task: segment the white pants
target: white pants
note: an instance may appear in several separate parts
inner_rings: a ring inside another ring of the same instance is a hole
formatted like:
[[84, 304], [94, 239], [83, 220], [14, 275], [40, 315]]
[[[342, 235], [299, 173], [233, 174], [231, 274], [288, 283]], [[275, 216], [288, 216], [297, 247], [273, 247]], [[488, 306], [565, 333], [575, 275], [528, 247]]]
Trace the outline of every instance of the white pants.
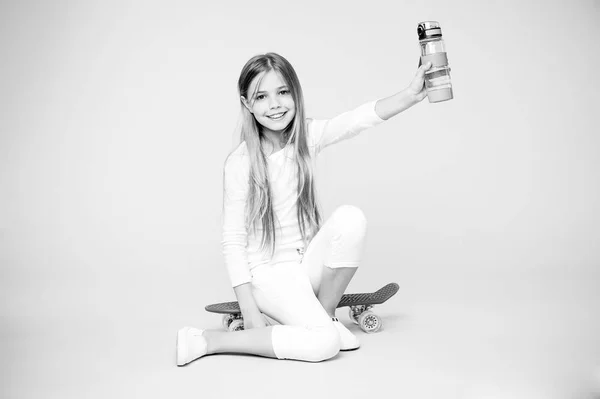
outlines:
[[328, 359], [336, 355], [340, 350], [339, 334], [331, 319], [316, 297], [320, 288], [323, 267], [335, 268], [344, 267], [358, 267], [363, 250], [366, 233], [366, 220], [362, 211], [357, 207], [345, 205], [337, 208], [308, 245], [302, 259], [296, 262], [284, 262], [261, 265], [252, 270], [253, 277], [252, 284], [254, 298], [260, 311], [281, 324], [273, 326], [273, 347], [277, 358], [310, 361], [320, 361]]

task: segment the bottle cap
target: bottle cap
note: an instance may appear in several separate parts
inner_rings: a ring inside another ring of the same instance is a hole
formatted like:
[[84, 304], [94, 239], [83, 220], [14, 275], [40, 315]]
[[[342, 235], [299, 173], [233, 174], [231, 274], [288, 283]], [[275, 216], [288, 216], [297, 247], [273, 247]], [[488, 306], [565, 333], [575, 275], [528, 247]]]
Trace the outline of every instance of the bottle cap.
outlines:
[[442, 34], [439, 22], [435, 21], [425, 21], [419, 23], [417, 29], [418, 36], [419, 40], [424, 40], [434, 38], [441, 38]]

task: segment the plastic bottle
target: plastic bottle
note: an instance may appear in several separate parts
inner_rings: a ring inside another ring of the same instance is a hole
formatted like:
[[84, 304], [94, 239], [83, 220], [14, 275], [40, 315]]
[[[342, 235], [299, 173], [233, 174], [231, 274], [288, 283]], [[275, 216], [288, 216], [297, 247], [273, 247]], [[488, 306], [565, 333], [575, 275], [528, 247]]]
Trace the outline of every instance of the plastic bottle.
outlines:
[[430, 61], [433, 66], [425, 73], [425, 84], [429, 102], [434, 103], [449, 100], [453, 98], [453, 92], [451, 83], [450, 72], [446, 50], [440, 26], [437, 21], [425, 21], [419, 23], [417, 29], [421, 52], [421, 64], [425, 64]]

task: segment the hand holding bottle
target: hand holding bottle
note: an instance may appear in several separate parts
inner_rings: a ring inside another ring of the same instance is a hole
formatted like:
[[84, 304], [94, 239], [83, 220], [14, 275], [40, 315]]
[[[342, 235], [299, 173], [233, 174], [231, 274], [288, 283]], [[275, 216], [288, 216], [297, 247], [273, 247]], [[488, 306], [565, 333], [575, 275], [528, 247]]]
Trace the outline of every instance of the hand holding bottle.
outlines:
[[426, 64], [420, 65], [414, 78], [407, 89], [409, 93], [415, 96], [416, 103], [422, 101], [427, 95], [427, 91], [425, 85], [425, 72], [430, 69], [432, 65], [431, 62], [427, 62]]

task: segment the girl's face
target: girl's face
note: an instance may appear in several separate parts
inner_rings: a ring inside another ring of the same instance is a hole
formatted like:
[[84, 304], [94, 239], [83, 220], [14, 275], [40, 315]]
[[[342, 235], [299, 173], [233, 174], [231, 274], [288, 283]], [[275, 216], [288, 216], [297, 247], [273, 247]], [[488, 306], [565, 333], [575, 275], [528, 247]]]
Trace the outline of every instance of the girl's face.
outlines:
[[254, 116], [257, 121], [263, 128], [275, 133], [281, 133], [290, 123], [293, 119], [296, 111], [295, 104], [291, 93], [290, 88], [276, 71], [270, 70], [264, 74], [260, 86], [256, 89], [257, 83], [260, 77], [260, 74], [253, 80], [248, 90], [248, 96], [254, 95], [254, 97], [246, 99], [242, 97], [243, 103]]

